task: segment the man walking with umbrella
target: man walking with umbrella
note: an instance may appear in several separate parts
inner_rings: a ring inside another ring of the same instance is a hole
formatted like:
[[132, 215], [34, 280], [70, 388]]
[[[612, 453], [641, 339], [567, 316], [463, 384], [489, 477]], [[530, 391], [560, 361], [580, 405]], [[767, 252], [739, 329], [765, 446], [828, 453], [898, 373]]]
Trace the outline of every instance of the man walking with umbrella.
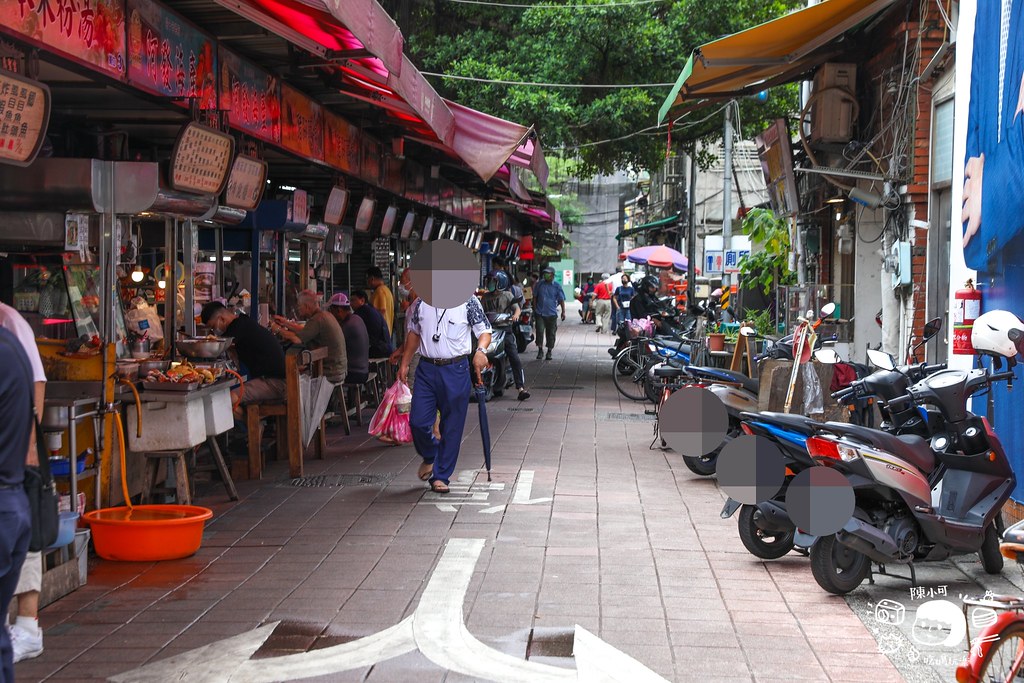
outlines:
[[[474, 373], [478, 377], [488, 365], [487, 352], [491, 337], [491, 330], [480, 301], [473, 295], [466, 302], [455, 308], [439, 309], [418, 298], [410, 308], [407, 323], [407, 338], [398, 375], [400, 381], [407, 382], [410, 362], [417, 349], [420, 354], [410, 414], [410, 426], [417, 452], [424, 460], [417, 473], [422, 480], [429, 480], [432, 490], [438, 493], [448, 493], [450, 479], [455, 470], [467, 414]], [[440, 440], [434, 436], [434, 422], [440, 410]], [[472, 335], [477, 337], [476, 349], [472, 343]]]

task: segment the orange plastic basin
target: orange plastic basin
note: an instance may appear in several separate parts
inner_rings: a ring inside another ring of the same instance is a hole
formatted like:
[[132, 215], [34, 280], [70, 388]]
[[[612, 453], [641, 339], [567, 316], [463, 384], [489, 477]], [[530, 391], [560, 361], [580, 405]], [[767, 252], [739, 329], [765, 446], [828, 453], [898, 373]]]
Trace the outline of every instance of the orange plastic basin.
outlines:
[[200, 548], [205, 521], [213, 516], [212, 510], [197, 506], [175, 505], [143, 505], [132, 508], [125, 507], [107, 508], [86, 513], [83, 518], [90, 526], [96, 552], [103, 559], [118, 561], [153, 561], [179, 559], [193, 555]]

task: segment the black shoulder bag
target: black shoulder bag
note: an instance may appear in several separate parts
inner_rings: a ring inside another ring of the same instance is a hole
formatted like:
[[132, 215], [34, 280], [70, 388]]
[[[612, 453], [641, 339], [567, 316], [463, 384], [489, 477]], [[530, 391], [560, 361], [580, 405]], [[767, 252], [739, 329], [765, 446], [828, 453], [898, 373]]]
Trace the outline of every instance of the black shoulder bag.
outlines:
[[[28, 499], [32, 525], [29, 547], [29, 551], [37, 552], [49, 547], [56, 542], [59, 530], [58, 496], [49, 465], [48, 455], [43, 445], [43, 433], [37, 415], [34, 403], [34, 383], [30, 388], [33, 398], [31, 406], [31, 420], [34, 425], [37, 455], [39, 462], [38, 466], [25, 466], [23, 486]], [[26, 368], [28, 378], [32, 378], [31, 368]]]

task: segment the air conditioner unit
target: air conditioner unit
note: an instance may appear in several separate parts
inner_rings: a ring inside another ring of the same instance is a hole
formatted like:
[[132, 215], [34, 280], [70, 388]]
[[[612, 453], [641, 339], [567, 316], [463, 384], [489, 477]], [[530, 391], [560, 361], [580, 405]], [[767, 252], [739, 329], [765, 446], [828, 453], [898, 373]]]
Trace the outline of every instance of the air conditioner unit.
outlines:
[[911, 268], [911, 251], [909, 242], [903, 241], [892, 244], [890, 255], [890, 260], [892, 283], [892, 288], [897, 289], [912, 285]]
[[821, 143], [842, 143], [849, 142], [852, 135], [856, 96], [856, 64], [827, 63], [820, 68], [814, 78], [812, 95], [817, 95], [811, 110], [811, 141]]

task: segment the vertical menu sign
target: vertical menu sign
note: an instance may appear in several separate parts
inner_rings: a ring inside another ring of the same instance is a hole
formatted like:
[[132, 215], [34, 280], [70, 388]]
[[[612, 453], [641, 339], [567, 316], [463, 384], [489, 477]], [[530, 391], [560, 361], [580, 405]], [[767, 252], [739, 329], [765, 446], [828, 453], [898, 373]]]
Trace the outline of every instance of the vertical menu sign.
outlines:
[[88, 67], [122, 80], [126, 72], [125, 26], [124, 0], [0, 0], [0, 30], [15, 35]]
[[281, 122], [280, 83], [274, 76], [245, 61], [221, 47], [218, 53], [221, 76], [219, 87], [220, 109], [227, 111], [230, 125], [252, 136], [268, 142], [277, 143], [281, 142]]
[[6, 71], [0, 71], [0, 163], [27, 167], [35, 159], [44, 141], [50, 114], [50, 91], [45, 85]]
[[328, 110], [323, 110], [324, 126], [324, 160], [327, 164], [344, 173], [354, 176], [358, 176], [360, 171], [361, 145], [361, 132], [358, 128], [341, 117]]
[[287, 149], [307, 159], [318, 161], [324, 161], [324, 122], [321, 105], [300, 92], [286, 85], [282, 85], [281, 92], [282, 127], [281, 144]]
[[202, 109], [215, 109], [217, 105], [216, 79], [217, 75], [216, 50], [212, 39], [178, 16], [151, 0], [127, 0], [128, 26], [128, 79], [131, 84], [147, 92], [179, 99], [183, 105], [189, 100], [197, 100]]
[[265, 161], [248, 156], [239, 154], [236, 158], [232, 166], [223, 198], [224, 204], [231, 207], [250, 211], [255, 210], [259, 204], [266, 187], [266, 182], [268, 171], [268, 165]]
[[179, 136], [170, 160], [170, 186], [177, 191], [205, 195], [219, 195], [224, 189], [232, 164], [234, 141], [231, 136], [194, 122], [186, 125]]

